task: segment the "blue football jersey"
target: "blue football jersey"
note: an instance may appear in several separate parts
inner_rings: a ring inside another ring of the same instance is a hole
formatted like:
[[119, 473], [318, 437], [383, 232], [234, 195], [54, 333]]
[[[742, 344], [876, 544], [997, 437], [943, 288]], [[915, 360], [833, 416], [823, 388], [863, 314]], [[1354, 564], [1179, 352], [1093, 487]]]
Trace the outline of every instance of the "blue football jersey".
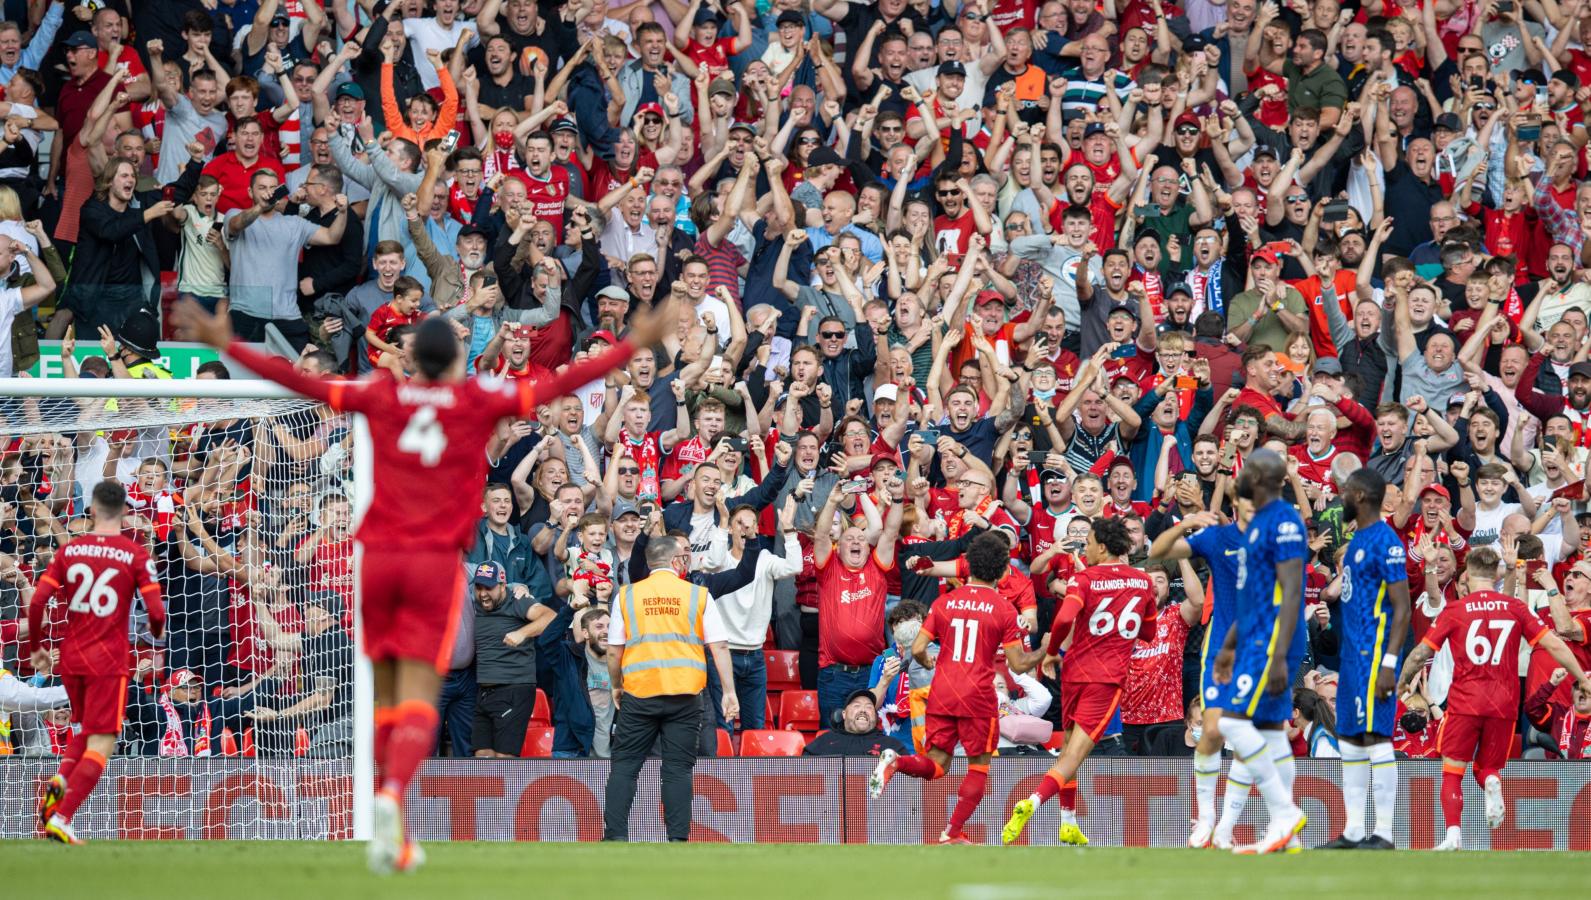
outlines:
[[1195, 555], [1204, 560], [1210, 570], [1210, 593], [1207, 632], [1215, 647], [1219, 648], [1232, 622], [1237, 599], [1238, 558], [1242, 547], [1244, 533], [1235, 523], [1205, 528], [1184, 538]]
[[1368, 527], [1358, 530], [1349, 543], [1344, 560], [1339, 612], [1343, 663], [1361, 666], [1361, 671], [1374, 671], [1380, 668], [1379, 660], [1385, 653], [1401, 651], [1402, 640], [1389, 647], [1390, 607], [1386, 599], [1388, 585], [1407, 581], [1405, 548], [1394, 529], [1384, 521], [1378, 521]]
[[[1292, 504], [1278, 498], [1256, 512], [1244, 534], [1243, 543], [1239, 549], [1236, 585], [1238, 634], [1237, 653], [1240, 659], [1247, 653], [1259, 653], [1266, 657], [1302, 655], [1307, 646], [1307, 629], [1300, 607], [1291, 641], [1286, 647], [1276, 645], [1278, 625], [1284, 596], [1277, 570], [1278, 564], [1292, 560], [1306, 560], [1309, 554], [1304, 522]], [[1301, 566], [1297, 586], [1298, 604], [1303, 604], [1303, 575]]]

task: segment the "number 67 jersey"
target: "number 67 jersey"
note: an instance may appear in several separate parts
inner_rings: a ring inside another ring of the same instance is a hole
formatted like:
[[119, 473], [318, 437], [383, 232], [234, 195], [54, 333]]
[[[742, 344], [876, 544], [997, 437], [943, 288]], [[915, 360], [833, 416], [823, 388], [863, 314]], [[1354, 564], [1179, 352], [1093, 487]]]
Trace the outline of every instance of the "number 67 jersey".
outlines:
[[1444, 608], [1421, 642], [1438, 652], [1444, 643], [1449, 644], [1454, 662], [1453, 677], [1447, 700], [1447, 712], [1478, 717], [1513, 719], [1517, 715], [1520, 687], [1518, 664], [1520, 642], [1528, 642], [1533, 648], [1549, 630], [1519, 599], [1493, 591], [1481, 591], [1468, 595]]

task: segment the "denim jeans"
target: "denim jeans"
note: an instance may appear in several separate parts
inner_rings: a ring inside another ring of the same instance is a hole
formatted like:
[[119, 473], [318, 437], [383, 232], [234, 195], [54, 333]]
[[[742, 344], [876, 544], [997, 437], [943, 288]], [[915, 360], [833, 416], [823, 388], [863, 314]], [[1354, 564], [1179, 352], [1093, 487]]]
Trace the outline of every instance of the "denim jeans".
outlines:
[[838, 664], [832, 664], [819, 670], [817, 682], [817, 690], [820, 709], [821, 727], [828, 727], [833, 712], [844, 708], [847, 697], [856, 690], [869, 688], [870, 666], [849, 667]]
[[[451, 671], [444, 677], [438, 704], [443, 726], [451, 746], [451, 756], [457, 758], [469, 758], [473, 756], [472, 732], [477, 700], [478, 688], [473, 665]], [[440, 734], [438, 752], [440, 756]]]
[[762, 649], [748, 652], [731, 652], [735, 688], [740, 705], [740, 729], [762, 729], [766, 727], [767, 681], [766, 660]]

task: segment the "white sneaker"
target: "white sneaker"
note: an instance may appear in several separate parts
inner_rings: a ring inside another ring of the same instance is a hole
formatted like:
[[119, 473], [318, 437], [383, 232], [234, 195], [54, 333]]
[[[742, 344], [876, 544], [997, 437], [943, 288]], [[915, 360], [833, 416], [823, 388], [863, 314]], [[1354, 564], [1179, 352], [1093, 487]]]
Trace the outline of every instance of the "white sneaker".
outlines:
[[1499, 777], [1494, 774], [1486, 778], [1484, 783], [1485, 809], [1488, 824], [1491, 829], [1496, 829], [1504, 822], [1506, 815], [1506, 806]]
[[1193, 828], [1187, 843], [1189, 848], [1196, 849], [1203, 849], [1211, 846], [1214, 832], [1214, 824], [1194, 819]]
[[879, 761], [869, 778], [868, 789], [870, 799], [879, 799], [882, 795], [884, 789], [896, 770], [899, 754], [891, 749], [884, 749], [880, 755]]
[[397, 798], [387, 791], [378, 791], [374, 797], [372, 835], [367, 847], [367, 863], [372, 872], [384, 875], [392, 873], [397, 867], [404, 850], [403, 823], [402, 810]]
[[1462, 836], [1459, 828], [1455, 827], [1448, 829], [1445, 839], [1433, 849], [1436, 851], [1459, 851], [1463, 850]]
[[1218, 850], [1231, 851], [1234, 847], [1234, 842], [1231, 834], [1223, 834], [1218, 831], [1212, 835], [1211, 846]]

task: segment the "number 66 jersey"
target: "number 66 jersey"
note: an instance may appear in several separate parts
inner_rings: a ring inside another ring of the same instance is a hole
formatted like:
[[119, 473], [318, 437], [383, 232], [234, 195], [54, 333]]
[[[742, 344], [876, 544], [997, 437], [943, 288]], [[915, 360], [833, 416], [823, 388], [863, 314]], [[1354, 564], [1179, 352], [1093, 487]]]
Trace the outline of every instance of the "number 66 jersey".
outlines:
[[1131, 566], [1119, 564], [1102, 564], [1088, 567], [1073, 577], [1050, 637], [1049, 651], [1057, 653], [1069, 630], [1074, 637], [1062, 663], [1063, 681], [1121, 685], [1125, 683], [1135, 642], [1142, 636], [1153, 636], [1156, 613], [1155, 595], [1152, 583], [1145, 573]]

